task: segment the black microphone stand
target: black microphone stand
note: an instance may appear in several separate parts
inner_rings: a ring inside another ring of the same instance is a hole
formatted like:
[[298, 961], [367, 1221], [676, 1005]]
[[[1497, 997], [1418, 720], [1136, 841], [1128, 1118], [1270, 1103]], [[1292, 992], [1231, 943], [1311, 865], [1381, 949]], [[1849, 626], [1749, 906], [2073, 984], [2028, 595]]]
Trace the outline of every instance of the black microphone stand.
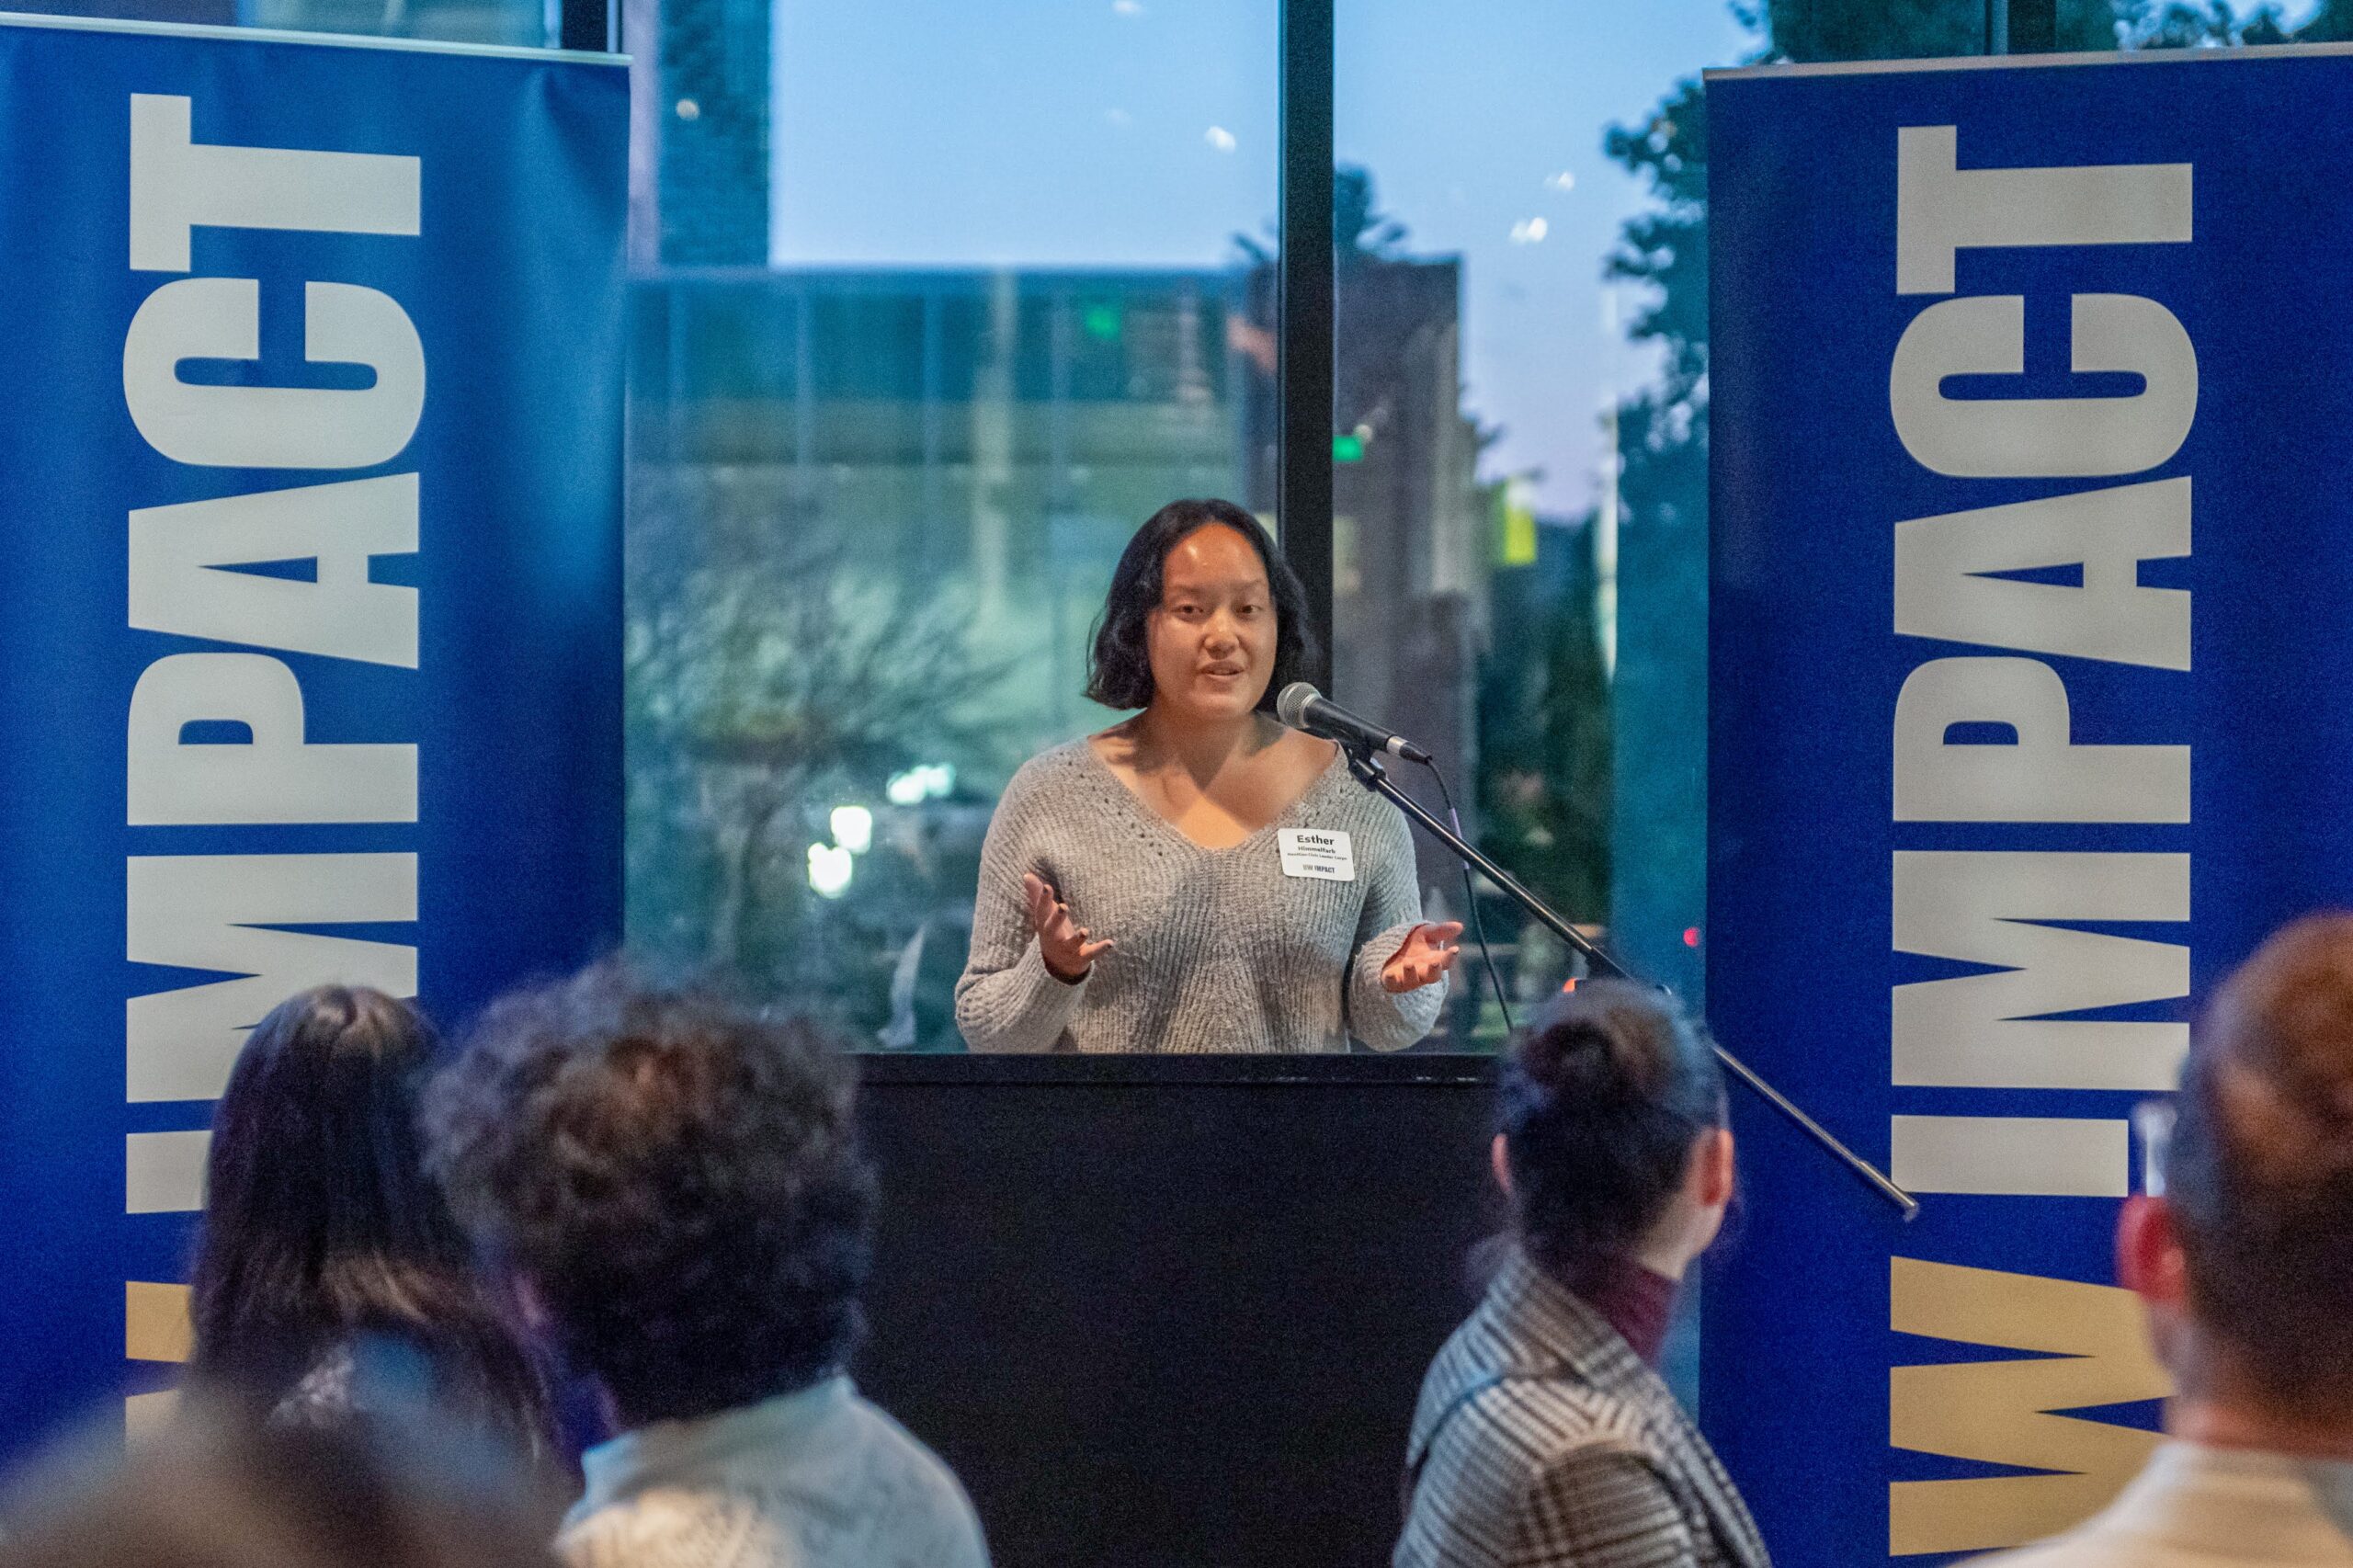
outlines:
[[[1392, 801], [1417, 824], [1506, 893], [1523, 909], [1585, 958], [1597, 975], [1641, 982], [1518, 881], [1395, 785], [1378, 756], [1368, 746], [1340, 740], [1353, 773], [1366, 787]], [[1727, 1070], [1880, 1195], [1897, 1207], [1906, 1221], [1917, 1216], [1919, 1202], [1731, 1052], [1710, 1038], [1711, 1049]]]

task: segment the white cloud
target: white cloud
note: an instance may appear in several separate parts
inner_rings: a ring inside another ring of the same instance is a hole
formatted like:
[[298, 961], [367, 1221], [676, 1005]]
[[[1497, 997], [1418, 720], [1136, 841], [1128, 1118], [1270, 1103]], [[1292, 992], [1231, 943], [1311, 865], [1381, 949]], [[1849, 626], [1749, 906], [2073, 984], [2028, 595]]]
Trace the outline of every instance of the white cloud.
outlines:
[[1561, 193], [1567, 193], [1575, 187], [1575, 176], [1572, 171], [1563, 170], [1548, 176], [1543, 182], [1546, 188]]
[[1540, 216], [1519, 221], [1513, 225], [1509, 236], [1512, 243], [1518, 244], [1529, 244], [1542, 243], [1549, 232], [1549, 224], [1545, 219]]
[[1233, 134], [1222, 126], [1211, 125], [1205, 133], [1205, 140], [1211, 147], [1222, 153], [1230, 153], [1235, 151], [1237, 143]]

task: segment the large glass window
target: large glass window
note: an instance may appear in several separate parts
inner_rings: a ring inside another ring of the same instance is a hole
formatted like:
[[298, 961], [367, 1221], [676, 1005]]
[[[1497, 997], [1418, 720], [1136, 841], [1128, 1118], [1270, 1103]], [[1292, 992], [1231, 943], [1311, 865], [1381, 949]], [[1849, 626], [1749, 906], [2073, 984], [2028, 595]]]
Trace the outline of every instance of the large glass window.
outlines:
[[[1984, 52], [1989, 8], [1979, 0], [1915, 6], [1661, 0], [1638, 7], [1562, 7], [1524, 0], [1464, 12], [1414, 0], [1338, 0], [1336, 73], [1337, 403], [1336, 410], [1336, 687], [1342, 699], [1415, 737], [1450, 771], [1472, 837], [1575, 922], [1589, 923], [1628, 966], [1700, 1002], [1705, 971], [1707, 498], [1706, 120], [1700, 70], [1756, 61], [1925, 57]], [[2336, 5], [2200, 7], [2158, 0], [2056, 0], [2018, 46], [2081, 50], [2326, 40], [2348, 26]], [[1515, 1010], [1532, 1006], [1577, 971], [1569, 952], [1489, 888], [1478, 896]], [[1445, 1038], [1484, 1048], [1502, 1038], [1501, 1008], [1458, 985]], [[1448, 856], [1423, 845], [1425, 903], [1460, 910], [1469, 895]]]
[[[1703, 157], [1697, 71], [1754, 56], [1759, 40], [1722, 0], [1675, 0], [1619, 9], [1509, 4], [1464, 12], [1410, 0], [1340, 0], [1336, 87], [1338, 373], [1336, 442], [1336, 683], [1342, 699], [1422, 741], [1449, 775], [1472, 837], [1573, 920], [1602, 929], [1629, 965], [1696, 994], [1704, 888], [1705, 519]], [[1576, 971], [1566, 949], [1488, 888], [1478, 902], [1515, 1012], [1532, 1007]], [[1452, 1045], [1490, 1048], [1503, 1037], [1502, 1010], [1474, 967], [1456, 988], [1447, 1028]], [[1450, 858], [1423, 845], [1425, 904], [1459, 913], [1469, 896]]]
[[[870, 1049], [949, 1051], [980, 845], [1000, 788], [1023, 758], [1112, 720], [1081, 696], [1086, 643], [1117, 552], [1142, 518], [1176, 495], [1230, 495], [1271, 521], [1279, 487], [1276, 283], [1279, 0], [1019, 0], [977, 8], [928, 0], [628, 0], [629, 43], [637, 54], [630, 568], [630, 937], [643, 951], [826, 1013]], [[1707, 372], [1704, 67], [1758, 60], [1977, 53], [1988, 43], [1983, 0], [1906, 6], [1674, 0], [1613, 8], [1343, 0], [1337, 10], [1334, 659], [1335, 694], [1435, 751], [1472, 837], [1642, 971], [1699, 1001], [1704, 979]], [[2047, 42], [2072, 49], [2323, 39], [2342, 28], [2331, 4], [2234, 13], [2145, 0], [2058, 0]], [[1417, 870], [1433, 917], [1482, 913], [1515, 1011], [1532, 1007], [1576, 971], [1569, 953], [1425, 843]], [[1493, 1049], [1504, 1013], [1468, 963], [1428, 1050]]]
[[981, 842], [1000, 787], [1026, 756], [1113, 721], [1083, 697], [1085, 647], [1120, 550], [1148, 514], [1177, 495], [1243, 495], [1270, 441], [1271, 335], [1245, 308], [1263, 282], [1276, 207], [1275, 2], [1041, 4], [686, 0], [667, 10], [638, 156], [661, 174], [638, 214], [630, 477], [630, 938], [642, 951], [824, 1011], [868, 1049], [959, 1050], [950, 994], [963, 965]]

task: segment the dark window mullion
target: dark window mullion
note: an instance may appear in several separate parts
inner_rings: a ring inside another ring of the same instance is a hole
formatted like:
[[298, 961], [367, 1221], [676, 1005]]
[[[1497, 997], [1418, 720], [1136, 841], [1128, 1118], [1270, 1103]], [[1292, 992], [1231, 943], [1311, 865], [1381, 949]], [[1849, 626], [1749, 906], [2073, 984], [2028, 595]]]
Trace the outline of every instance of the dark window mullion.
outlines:
[[2056, 0], [1985, 0], [1986, 53], [1997, 54], [2049, 52], [2056, 49]]
[[2056, 49], [2056, 0], [2008, 0], [2006, 52], [2018, 53], [2051, 52]]
[[616, 28], [618, 0], [560, 0], [559, 43], [565, 50], [587, 52], [617, 52], [620, 48]]
[[1278, 314], [1278, 517], [1283, 551], [1303, 583], [1320, 654], [1310, 678], [1329, 689], [1334, 593], [1333, 460], [1335, 380], [1334, 123], [1335, 0], [1280, 0], [1280, 159]]

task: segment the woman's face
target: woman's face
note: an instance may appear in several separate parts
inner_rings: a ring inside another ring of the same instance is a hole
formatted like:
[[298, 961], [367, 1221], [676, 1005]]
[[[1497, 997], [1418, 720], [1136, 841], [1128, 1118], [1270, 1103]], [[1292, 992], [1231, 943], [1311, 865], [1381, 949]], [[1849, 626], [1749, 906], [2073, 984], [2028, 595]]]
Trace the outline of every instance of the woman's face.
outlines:
[[1277, 620], [1267, 573], [1250, 540], [1233, 528], [1211, 523], [1180, 540], [1164, 558], [1161, 604], [1147, 615], [1147, 650], [1154, 687], [1154, 706], [1198, 721], [1233, 720], [1256, 709], [1272, 676], [1277, 644]]

